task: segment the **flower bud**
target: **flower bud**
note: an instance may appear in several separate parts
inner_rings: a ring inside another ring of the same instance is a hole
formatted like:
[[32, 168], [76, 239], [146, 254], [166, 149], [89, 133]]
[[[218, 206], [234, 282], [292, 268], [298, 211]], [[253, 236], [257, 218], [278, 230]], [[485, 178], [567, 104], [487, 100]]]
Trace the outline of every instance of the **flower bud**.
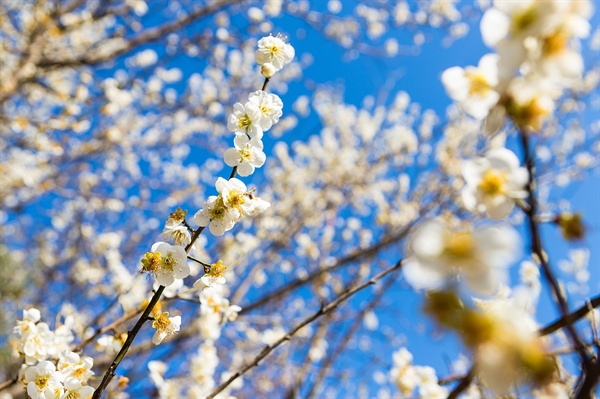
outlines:
[[278, 70], [273, 64], [269, 63], [266, 63], [262, 65], [261, 70], [261, 74], [267, 78], [269, 78], [273, 76]]
[[586, 228], [582, 220], [581, 214], [577, 213], [574, 214], [570, 213], [562, 213], [557, 216], [554, 220], [561, 230], [563, 237], [568, 241], [575, 241], [583, 239], [586, 232]]

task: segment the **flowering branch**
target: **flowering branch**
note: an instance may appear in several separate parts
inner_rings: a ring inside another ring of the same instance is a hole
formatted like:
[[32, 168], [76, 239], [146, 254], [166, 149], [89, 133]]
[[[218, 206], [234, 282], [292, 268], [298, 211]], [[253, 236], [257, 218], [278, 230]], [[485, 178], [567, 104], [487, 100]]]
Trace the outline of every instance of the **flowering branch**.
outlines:
[[136, 323], [133, 329], [129, 332], [126, 340], [110, 367], [107, 370], [100, 384], [94, 392], [93, 399], [97, 399], [101, 398], [102, 394], [114, 376], [117, 368], [143, 325], [147, 320], [150, 313], [160, 298], [165, 288], [166, 287], [161, 285], [154, 294], [148, 305]]
[[265, 346], [261, 352], [249, 363], [216, 388], [211, 394], [207, 396], [207, 399], [213, 398], [227, 387], [238, 378], [243, 375], [251, 369], [255, 367], [275, 349], [292, 338], [299, 330], [324, 315], [336, 309], [339, 305], [358, 292], [371, 285], [375, 284], [376, 282], [390, 273], [401, 268], [404, 261], [400, 260], [393, 266], [376, 275], [367, 281], [357, 286], [342, 293], [338, 298], [326, 305], [324, 305], [316, 312], [291, 329], [287, 334], [272, 344]]

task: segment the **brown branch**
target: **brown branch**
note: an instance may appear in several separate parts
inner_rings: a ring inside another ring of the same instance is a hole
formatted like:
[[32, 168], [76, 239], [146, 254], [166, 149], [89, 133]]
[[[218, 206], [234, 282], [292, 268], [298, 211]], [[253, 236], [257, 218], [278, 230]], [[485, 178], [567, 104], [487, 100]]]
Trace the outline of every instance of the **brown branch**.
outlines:
[[334, 352], [329, 356], [327, 356], [321, 367], [321, 372], [317, 374], [316, 380], [307, 391], [306, 398], [312, 398], [318, 387], [327, 376], [329, 368], [334, 364], [337, 359], [343, 352], [354, 335], [358, 330], [363, 322], [365, 314], [374, 309], [379, 303], [387, 291], [397, 280], [392, 279], [388, 279], [381, 290], [371, 301], [368, 305], [361, 310], [350, 327], [348, 331], [344, 336]]
[[114, 376], [117, 368], [126, 354], [133, 341], [141, 329], [142, 325], [146, 322], [151, 311], [159, 300], [165, 288], [166, 287], [161, 285], [155, 293], [141, 316], [136, 323], [133, 329], [129, 332], [126, 340], [121, 349], [110, 366], [105, 373], [101, 382], [94, 392], [93, 399], [100, 399], [104, 391]]
[[600, 306], [600, 295], [598, 295], [590, 300], [590, 301], [575, 311], [563, 317], [540, 329], [539, 334], [543, 336], [550, 334], [564, 327], [568, 324], [572, 324], [578, 320], [582, 318], [590, 312], [590, 305], [592, 309]]
[[342, 303], [355, 294], [365, 288], [376, 283], [376, 282], [390, 273], [398, 269], [402, 266], [402, 259], [393, 266], [383, 271], [360, 285], [348, 290], [343, 293], [335, 300], [326, 305], [322, 306], [318, 311], [304, 320], [289, 331], [286, 335], [270, 345], [265, 346], [261, 352], [249, 363], [216, 388], [211, 394], [207, 396], [207, 399], [213, 398], [227, 387], [238, 378], [243, 375], [251, 369], [255, 367], [275, 349], [292, 338], [298, 331], [315, 320], [337, 308]]
[[338, 269], [351, 262], [365, 258], [375, 254], [380, 250], [385, 248], [395, 243], [405, 237], [416, 222], [413, 222], [396, 234], [383, 239], [376, 244], [366, 249], [355, 252], [338, 260], [335, 264], [317, 271], [305, 278], [297, 278], [291, 281], [287, 284], [255, 301], [248, 305], [242, 306], [242, 310], [239, 315], [245, 314], [256, 308], [260, 307], [267, 303], [271, 303], [274, 299], [287, 294], [296, 289], [318, 279], [325, 274], [330, 273]]
[[197, 9], [189, 14], [181, 18], [158, 27], [148, 29], [140, 34], [136, 37], [129, 40], [126, 46], [111, 53], [106, 56], [94, 58], [93, 56], [88, 55], [78, 58], [58, 60], [43, 60], [36, 65], [41, 68], [52, 68], [69, 66], [88, 65], [96, 65], [129, 52], [139, 46], [156, 41], [165, 35], [185, 27], [198, 19], [202, 18], [214, 13], [227, 6], [240, 2], [240, 0], [221, 0]]
[[18, 382], [19, 378], [20, 377], [16, 376], [11, 379], [6, 381], [2, 383], [0, 383], [0, 391], [1, 391], [8, 388], [9, 387]]
[[535, 179], [534, 175], [535, 169], [535, 163], [531, 152], [528, 133], [521, 131], [520, 136], [524, 154], [524, 162], [529, 173], [529, 181], [527, 185], [529, 209], [524, 210], [528, 220], [531, 239], [531, 250], [538, 258], [542, 269], [543, 275], [550, 285], [552, 292], [561, 315], [566, 321], [565, 325], [569, 337], [573, 343], [583, 363], [585, 370], [589, 367], [590, 360], [584, 346], [571, 321], [568, 317], [569, 313], [567, 301], [548, 262], [547, 256], [543, 248], [540, 231], [535, 218], [537, 211], [537, 200], [535, 194]]
[[475, 365], [472, 365], [468, 372], [465, 376], [460, 379], [460, 381], [448, 395], [447, 399], [456, 399], [463, 392], [468, 388], [472, 381], [475, 375]]

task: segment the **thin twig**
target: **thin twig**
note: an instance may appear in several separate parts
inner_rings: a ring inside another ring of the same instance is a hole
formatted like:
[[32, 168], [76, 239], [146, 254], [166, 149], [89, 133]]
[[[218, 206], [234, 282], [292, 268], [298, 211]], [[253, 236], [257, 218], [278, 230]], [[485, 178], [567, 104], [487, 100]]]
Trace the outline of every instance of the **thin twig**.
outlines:
[[473, 364], [470, 369], [466, 375], [462, 377], [460, 381], [449, 394], [447, 399], [456, 399], [463, 392], [468, 388], [472, 381], [475, 375], [475, 369], [477, 368]]
[[393, 266], [378, 274], [362, 284], [344, 292], [335, 300], [326, 305], [322, 306], [318, 311], [304, 320], [289, 331], [286, 335], [270, 345], [265, 346], [261, 352], [249, 363], [230, 377], [230, 378], [218, 386], [206, 399], [214, 398], [218, 394], [228, 387], [231, 383], [257, 365], [275, 349], [292, 338], [298, 331], [315, 320], [337, 308], [342, 303], [355, 294], [365, 288], [376, 283], [379, 280], [388, 274], [398, 269], [402, 266], [402, 259]]
[[548, 325], [542, 328], [539, 332], [540, 335], [543, 336], [550, 334], [566, 326], [568, 322], [572, 324], [583, 317], [590, 312], [590, 307], [593, 308], [600, 306], [600, 294], [587, 302], [580, 308], [564, 317], [562, 317]]
[[522, 131], [520, 136], [524, 154], [524, 159], [529, 175], [529, 181], [527, 185], [529, 208], [525, 210], [528, 221], [531, 238], [531, 250], [538, 258], [545, 278], [549, 283], [561, 315], [565, 319], [567, 332], [569, 337], [573, 342], [586, 370], [590, 366], [590, 361], [582, 342], [571, 321], [568, 317], [569, 313], [567, 301], [548, 262], [546, 253], [544, 251], [538, 225], [535, 220], [535, 216], [537, 212], [537, 200], [535, 194], [535, 176], [534, 178], [535, 167], [534, 160], [531, 152], [528, 134]]
[[141, 316], [136, 323], [133, 329], [129, 332], [126, 340], [123, 346], [106, 372], [100, 384], [94, 392], [93, 399], [100, 399], [104, 391], [114, 376], [117, 368], [126, 354], [133, 341], [146, 321], [150, 313], [160, 298], [165, 288], [166, 287], [161, 285], [155, 293]]

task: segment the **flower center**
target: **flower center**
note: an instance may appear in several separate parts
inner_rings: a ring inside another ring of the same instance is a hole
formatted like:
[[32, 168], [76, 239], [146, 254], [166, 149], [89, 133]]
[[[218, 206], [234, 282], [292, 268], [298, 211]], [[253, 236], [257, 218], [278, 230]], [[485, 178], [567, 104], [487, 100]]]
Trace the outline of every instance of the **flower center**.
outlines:
[[564, 51], [566, 47], [568, 39], [567, 35], [566, 35], [561, 32], [558, 32], [553, 35], [545, 39], [543, 45], [543, 53], [547, 55], [558, 54]]
[[486, 194], [491, 196], [503, 193], [506, 181], [506, 177], [504, 173], [493, 170], [488, 170], [484, 175], [481, 181], [478, 186], [478, 189], [482, 191]]
[[168, 317], [168, 312], [165, 312], [154, 318], [156, 319], [153, 321], [152, 327], [156, 329], [161, 331], [165, 331], [169, 326], [171, 322]]
[[168, 254], [167, 256], [163, 258], [162, 269], [165, 270], [172, 272], [177, 262], [173, 257], [172, 254]]
[[224, 265], [222, 260], [220, 260], [216, 263], [211, 265], [209, 275], [216, 277], [222, 277], [222, 273], [228, 268]]
[[251, 126], [252, 122], [250, 118], [247, 114], [245, 114], [239, 118], [238, 126], [241, 128], [243, 128], [247, 129]]
[[35, 380], [35, 384], [38, 390], [41, 391], [45, 389], [48, 384], [50, 377], [49, 375], [39, 375]]
[[249, 148], [249, 146], [246, 146], [246, 147], [240, 150], [239, 149], [240, 158], [240, 162], [247, 162], [251, 160], [252, 154]]
[[475, 244], [471, 232], [455, 232], [450, 236], [446, 242], [445, 248], [445, 252], [449, 255], [453, 257], [460, 258], [467, 258], [471, 256], [475, 248]]
[[238, 208], [245, 203], [244, 194], [245, 193], [240, 193], [234, 190], [229, 191], [229, 195], [227, 200], [227, 204], [229, 208]]
[[142, 266], [142, 272], [156, 273], [160, 269], [161, 261], [161, 256], [160, 252], [146, 252], [145, 257], [141, 260]]
[[219, 197], [216, 201], [214, 206], [209, 212], [211, 220], [217, 220], [222, 219], [225, 215], [226, 211], [225, 206], [223, 202], [223, 200], [219, 195]]
[[469, 94], [477, 94], [482, 95], [486, 93], [492, 88], [482, 73], [478, 72], [466, 72], [467, 77], [470, 82], [469, 90]]
[[68, 391], [64, 397], [64, 399], [79, 399], [80, 397], [79, 393], [75, 391]]
[[523, 12], [517, 14], [513, 16], [512, 22], [511, 31], [513, 35], [518, 35], [533, 25], [537, 18], [535, 7], [534, 5]]
[[275, 45], [268, 48], [268, 49], [272, 58], [273, 57], [279, 52], [279, 48]]

